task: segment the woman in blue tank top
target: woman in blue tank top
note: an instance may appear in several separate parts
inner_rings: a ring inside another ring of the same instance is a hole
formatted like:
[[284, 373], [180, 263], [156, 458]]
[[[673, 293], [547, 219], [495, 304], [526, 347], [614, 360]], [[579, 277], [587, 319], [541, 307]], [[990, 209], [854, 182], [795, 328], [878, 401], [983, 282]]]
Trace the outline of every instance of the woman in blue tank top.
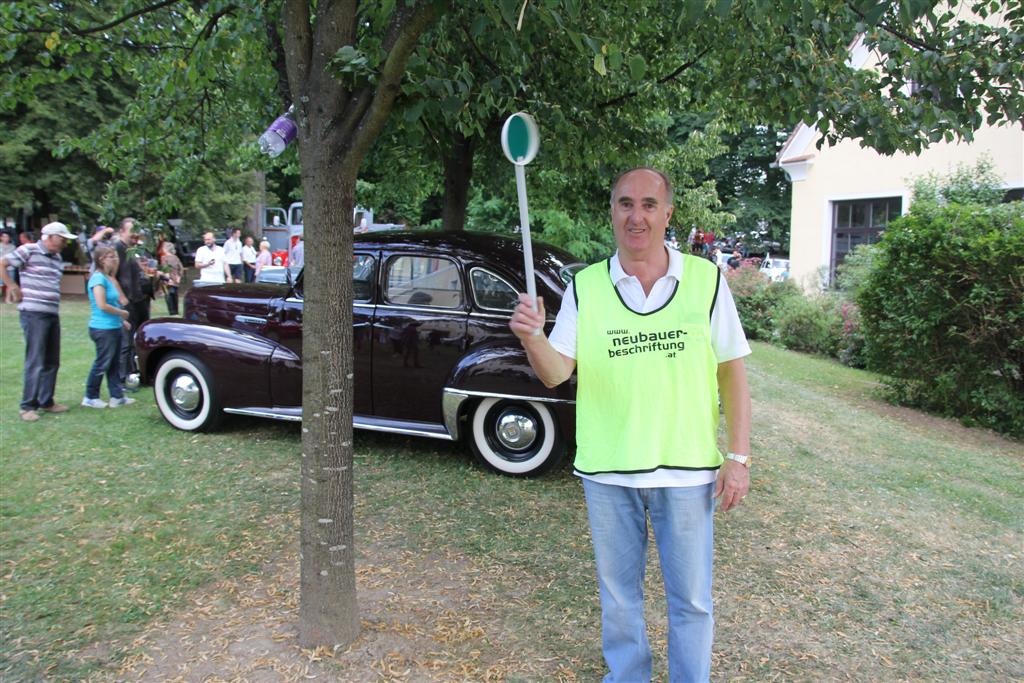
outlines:
[[109, 407], [116, 407], [134, 403], [134, 399], [125, 397], [118, 370], [118, 362], [122, 341], [122, 329], [128, 326], [128, 311], [121, 308], [119, 304], [120, 291], [116, 281], [116, 274], [119, 264], [119, 258], [116, 249], [98, 245], [93, 253], [95, 269], [88, 282], [87, 288], [91, 306], [91, 316], [89, 322], [89, 334], [96, 347], [96, 358], [87, 377], [83, 406], [93, 408], [105, 408], [108, 404], [99, 397], [102, 378], [106, 375], [110, 396]]

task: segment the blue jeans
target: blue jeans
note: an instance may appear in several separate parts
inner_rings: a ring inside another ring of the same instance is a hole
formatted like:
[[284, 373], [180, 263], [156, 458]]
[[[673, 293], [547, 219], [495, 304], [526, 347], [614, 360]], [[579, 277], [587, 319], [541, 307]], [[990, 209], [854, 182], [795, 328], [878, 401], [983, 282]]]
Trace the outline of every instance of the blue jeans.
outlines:
[[648, 514], [653, 527], [667, 596], [669, 629], [668, 646], [669, 679], [671, 683], [705, 683], [709, 680], [713, 631], [712, 600], [713, 512], [713, 483], [694, 487], [632, 488], [602, 484], [583, 479], [596, 562], [602, 611], [602, 642], [604, 657], [609, 670], [603, 683], [633, 683], [650, 681], [652, 660], [643, 613], [643, 591], [648, 539]]
[[123, 389], [118, 360], [123, 338], [121, 329], [99, 329], [89, 327], [89, 336], [94, 341], [96, 348], [96, 358], [87, 376], [85, 394], [86, 399], [98, 399], [103, 375], [107, 377], [108, 389], [111, 398], [123, 398]]
[[33, 311], [19, 311], [19, 318], [25, 341], [25, 352], [23, 394], [20, 406], [21, 410], [34, 410], [53, 406], [55, 387], [60, 361], [60, 324], [58, 314]]

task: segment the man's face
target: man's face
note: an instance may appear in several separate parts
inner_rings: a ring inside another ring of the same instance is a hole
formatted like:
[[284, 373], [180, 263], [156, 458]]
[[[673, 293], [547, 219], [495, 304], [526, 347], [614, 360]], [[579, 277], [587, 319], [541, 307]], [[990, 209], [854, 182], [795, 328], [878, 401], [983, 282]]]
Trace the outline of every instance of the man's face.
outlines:
[[630, 173], [620, 179], [613, 195], [611, 214], [615, 237], [618, 247], [629, 254], [640, 255], [651, 253], [654, 249], [664, 249], [663, 243], [673, 208], [668, 202], [666, 185], [657, 173], [645, 170], [638, 170]]
[[233, 230], [231, 234], [233, 239], [238, 240], [240, 236], [240, 230], [236, 229], [234, 230]]
[[253, 238], [251, 237], [246, 237], [244, 244], [248, 246], [253, 246], [254, 242]]
[[58, 235], [48, 235], [43, 238], [43, 243], [46, 250], [51, 253], [59, 253], [64, 247], [66, 243], [66, 238]]
[[131, 245], [134, 226], [134, 222], [128, 220], [121, 228], [119, 234], [121, 241]]
[[204, 244], [208, 247], [212, 248], [215, 244], [215, 239], [213, 233], [204, 233], [203, 238]]

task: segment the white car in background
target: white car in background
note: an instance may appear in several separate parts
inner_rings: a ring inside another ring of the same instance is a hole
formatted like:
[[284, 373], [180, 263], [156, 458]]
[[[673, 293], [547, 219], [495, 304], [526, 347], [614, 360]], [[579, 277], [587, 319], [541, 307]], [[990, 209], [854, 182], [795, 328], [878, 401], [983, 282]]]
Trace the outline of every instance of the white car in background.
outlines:
[[773, 257], [769, 254], [764, 259], [759, 270], [767, 276], [772, 282], [781, 282], [788, 279], [790, 271], [790, 263], [789, 259]]

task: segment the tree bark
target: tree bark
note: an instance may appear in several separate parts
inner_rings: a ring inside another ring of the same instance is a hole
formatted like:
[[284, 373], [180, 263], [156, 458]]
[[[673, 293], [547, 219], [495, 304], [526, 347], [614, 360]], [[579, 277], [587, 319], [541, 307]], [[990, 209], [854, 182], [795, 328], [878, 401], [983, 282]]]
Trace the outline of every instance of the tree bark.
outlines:
[[304, 228], [307, 251], [316, 257], [307, 259], [303, 276], [304, 314], [303, 329], [303, 407], [301, 525], [301, 567], [299, 641], [303, 648], [349, 643], [359, 635], [359, 617], [356, 597], [353, 510], [352, 432], [353, 396], [352, 319], [352, 257], [353, 237], [351, 226], [357, 165], [349, 158], [330, 154], [331, 146], [307, 147], [301, 161], [304, 193]]
[[464, 230], [470, 185], [473, 169], [473, 160], [475, 149], [475, 138], [467, 138], [460, 133], [454, 133], [450, 147], [445, 152], [443, 162], [445, 181], [444, 203], [442, 215], [442, 230], [446, 232], [460, 232]]

